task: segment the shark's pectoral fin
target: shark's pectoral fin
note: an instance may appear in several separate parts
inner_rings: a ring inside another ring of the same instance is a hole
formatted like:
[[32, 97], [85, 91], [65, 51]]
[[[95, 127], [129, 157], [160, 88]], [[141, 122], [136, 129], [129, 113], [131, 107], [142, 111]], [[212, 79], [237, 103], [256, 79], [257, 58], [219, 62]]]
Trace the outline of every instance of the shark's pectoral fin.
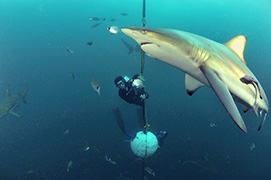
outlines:
[[131, 54], [134, 50], [133, 46], [128, 43], [122, 39], [121, 38], [122, 41], [129, 51], [128, 54]]
[[192, 77], [190, 75], [186, 74], [185, 75], [185, 84], [186, 92], [189, 93], [187, 94], [191, 96], [198, 88], [205, 86], [205, 85]]
[[11, 110], [12, 111], [9, 111], [10, 114], [15, 116], [18, 117], [22, 117], [22, 115], [20, 115]]
[[238, 126], [242, 131], [247, 132], [246, 126], [241, 116], [233, 99], [232, 96], [229, 91], [227, 86], [222, 82], [214, 71], [205, 66], [201, 66], [200, 68], [203, 73], [208, 81], [211, 87], [214, 91], [225, 108], [231, 117]]

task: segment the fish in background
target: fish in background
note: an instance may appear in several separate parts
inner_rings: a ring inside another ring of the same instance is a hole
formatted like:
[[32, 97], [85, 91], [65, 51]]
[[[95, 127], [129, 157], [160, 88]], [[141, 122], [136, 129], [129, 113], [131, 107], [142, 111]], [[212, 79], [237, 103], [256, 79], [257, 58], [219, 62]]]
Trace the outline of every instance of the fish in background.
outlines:
[[255, 143], [251, 142], [249, 143], [248, 144], [248, 145], [251, 151], [252, 150], [255, 148]]
[[69, 134], [69, 130], [68, 129], [62, 134], [64, 135]]
[[99, 85], [98, 81], [95, 79], [94, 78], [91, 82], [91, 84], [93, 88], [98, 94], [100, 97], [100, 91], [101, 87]]
[[116, 165], [117, 164], [116, 161], [114, 161], [111, 159], [112, 158], [107, 155], [106, 155], [104, 156], [106, 161], [112, 163], [110, 164]]
[[92, 46], [93, 42], [91, 41], [86, 43], [88, 44], [86, 45]]
[[67, 166], [67, 170], [66, 168], [67, 172], [69, 172], [71, 167], [72, 167], [73, 162], [70, 160]]
[[128, 14], [126, 13], [120, 13], [121, 16], [128, 16]]
[[102, 18], [94, 17], [90, 17], [89, 20], [92, 21], [105, 21], [106, 19], [107, 18]]
[[73, 72], [70, 74], [72, 75], [72, 79], [75, 80], [75, 76]]
[[154, 170], [149, 167], [145, 167], [145, 170], [146, 172], [154, 177], [155, 177], [155, 172], [153, 171]]
[[99, 26], [101, 23], [102, 25], [101, 21], [100, 23], [97, 23], [91, 26], [90, 28], [95, 28]]
[[75, 53], [68, 47], [66, 47], [66, 51], [69, 53]]

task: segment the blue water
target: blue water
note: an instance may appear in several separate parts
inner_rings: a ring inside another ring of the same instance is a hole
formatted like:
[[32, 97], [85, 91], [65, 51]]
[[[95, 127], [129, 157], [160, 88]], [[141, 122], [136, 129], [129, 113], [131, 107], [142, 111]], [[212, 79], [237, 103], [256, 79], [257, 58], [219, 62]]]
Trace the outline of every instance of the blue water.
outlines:
[[[126, 137], [121, 132], [111, 111], [118, 106], [124, 119], [127, 130], [133, 134], [140, 130], [137, 123], [136, 106], [128, 104], [119, 98], [113, 82], [116, 75], [127, 75], [131, 77], [140, 71], [140, 53], [129, 54], [120, 38], [135, 46], [135, 42], [124, 34], [112, 35], [105, 28], [114, 24], [121, 27], [133, 25], [142, 26], [142, 0], [51, 0], [0, 0], [0, 101], [5, 98], [5, 90], [10, 83], [12, 95], [20, 93], [29, 82], [33, 84], [26, 98], [27, 104], [22, 103], [14, 110], [24, 117], [18, 118], [10, 115], [0, 118], [0, 180], [67, 180], [71, 179], [89, 180], [116, 179], [121, 175], [133, 180], [142, 179], [142, 162], [132, 152]], [[249, 132], [245, 135], [233, 122], [215, 95], [210, 88], [202, 88], [191, 97], [186, 94], [184, 86], [184, 73], [166, 64], [146, 56], [145, 71], [146, 89], [151, 96], [146, 102], [151, 131], [167, 130], [169, 134], [162, 147], [151, 157], [146, 160], [146, 165], [155, 171], [156, 177], [145, 175], [149, 180], [184, 179], [241, 180], [263, 180], [270, 179], [271, 125], [269, 115], [261, 131], [256, 131], [260, 122], [252, 111], [242, 114]], [[248, 38], [244, 56], [248, 66], [260, 81], [268, 97], [270, 97], [271, 87], [270, 82], [271, 2], [267, 0], [163, 0], [146, 0], [146, 10], [147, 26], [178, 29], [198, 34], [222, 43], [226, 42], [235, 36], [242, 34]], [[91, 83], [92, 78], [97, 79], [101, 86], [101, 96], [92, 90]], [[90, 28], [94, 23], [87, 19], [94, 16], [107, 19], [95, 28]], [[105, 160], [104, 155], [110, 156], [118, 164], [114, 165]], [[67, 53], [66, 47], [70, 47], [75, 53]], [[250, 150], [249, 143], [255, 143], [255, 149]], [[74, 162], [67, 173], [67, 166], [70, 161]], [[217, 127], [211, 127], [209, 123], [215, 123]], [[90, 41], [94, 42], [92, 46], [86, 45]], [[129, 16], [121, 16], [120, 13], [127, 13]], [[91, 148], [87, 151], [83, 151], [86, 146]], [[69, 134], [62, 134], [68, 129]], [[72, 72], [75, 76], [75, 80], [72, 79]], [[117, 21], [111, 22], [112, 17]]]

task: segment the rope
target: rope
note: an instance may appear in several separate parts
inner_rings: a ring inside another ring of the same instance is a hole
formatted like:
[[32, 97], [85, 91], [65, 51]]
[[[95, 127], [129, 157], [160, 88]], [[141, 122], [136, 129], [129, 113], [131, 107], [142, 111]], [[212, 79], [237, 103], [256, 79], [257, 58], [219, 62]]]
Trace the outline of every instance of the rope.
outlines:
[[[144, 133], [148, 134], [147, 133], [147, 132], [150, 126], [148, 123], [147, 117], [147, 113], [146, 109], [145, 100], [143, 100], [143, 105], [142, 109], [143, 113], [144, 131]], [[145, 19], [146, 11], [146, 0], [143, 0], [143, 7], [142, 22], [142, 26], [145, 27], [146, 23], [146, 17]], [[141, 52], [142, 52], [141, 55], [141, 74], [144, 78], [143, 74], [144, 76], [144, 71], [145, 57], [145, 53], [142, 49]], [[142, 167], [142, 180], [146, 179], [145, 178], [145, 167], [146, 163], [145, 160], [147, 156], [147, 149], [146, 147], [145, 153], [145, 157], [143, 158]], [[147, 142], [147, 135], [146, 137], [146, 144]], [[144, 87], [143, 90], [144, 92]]]
[[[149, 130], [150, 125], [148, 124], [147, 113], [146, 109], [145, 100], [143, 102], [143, 106], [142, 111], [143, 109], [143, 115], [144, 129], [145, 131]], [[142, 50], [141, 49], [142, 54], [141, 52], [141, 74], [144, 78], [144, 72], [145, 56], [145, 52]], [[143, 0], [143, 7], [142, 22], [144, 28], [146, 24], [146, 17], [145, 19], [146, 15], [145, 17], [146, 13], [146, 0]], [[144, 91], [144, 88], [143, 89]]]
[[146, 9], [146, 5], [145, 0], [143, 0], [143, 12], [142, 19], [143, 27], [145, 27], [146, 23], [145, 15]]

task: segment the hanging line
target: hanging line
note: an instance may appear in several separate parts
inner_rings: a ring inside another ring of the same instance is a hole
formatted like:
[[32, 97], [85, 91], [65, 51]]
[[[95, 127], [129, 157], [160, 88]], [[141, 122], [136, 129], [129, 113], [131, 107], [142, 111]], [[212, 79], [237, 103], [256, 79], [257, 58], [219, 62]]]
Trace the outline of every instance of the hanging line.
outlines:
[[[147, 115], [146, 107], [145, 102], [145, 98], [143, 101], [143, 105], [142, 109], [143, 113], [144, 132], [146, 134], [146, 138], [145, 143], [147, 143], [147, 132], [149, 129], [150, 125], [148, 124]], [[144, 71], [145, 57], [145, 53], [142, 49], [141, 51], [141, 76], [145, 77], [144, 76]], [[145, 178], [145, 168], [146, 164], [145, 160], [147, 156], [147, 148], [146, 146], [145, 149], [145, 155], [142, 162], [142, 180], [146, 179]], [[146, 0], [143, 0], [143, 6], [142, 23], [143, 25], [141, 26], [145, 27], [146, 23], [145, 13], [146, 11]], [[144, 86], [143, 88], [143, 93], [144, 91]], [[147, 146], [147, 144], [145, 145]]]
[[[143, 100], [143, 106], [142, 111], [143, 109], [143, 114], [144, 130], [145, 132], [149, 129], [150, 125], [148, 123], [147, 113], [146, 109], [145, 100]], [[146, 23], [146, 0], [143, 0], [143, 7], [142, 22], [143, 27], [145, 27]], [[142, 52], [141, 55], [141, 74], [144, 78], [144, 71], [145, 57], [145, 53], [142, 49], [141, 52]], [[143, 90], [144, 92], [144, 87]]]

